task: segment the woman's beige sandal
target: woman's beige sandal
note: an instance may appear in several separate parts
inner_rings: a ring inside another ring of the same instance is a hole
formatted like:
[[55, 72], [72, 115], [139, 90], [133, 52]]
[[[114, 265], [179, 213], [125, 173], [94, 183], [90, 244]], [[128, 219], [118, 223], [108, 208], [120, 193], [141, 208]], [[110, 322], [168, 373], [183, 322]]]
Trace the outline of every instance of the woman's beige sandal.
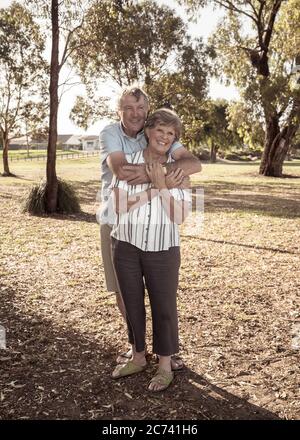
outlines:
[[130, 349], [126, 352], [123, 352], [119, 354], [116, 360], [117, 364], [122, 364], [126, 362], [132, 358], [132, 349]]
[[[152, 378], [149, 385], [148, 390], [154, 392], [159, 392], [164, 390], [168, 388], [172, 381], [174, 377], [174, 373], [172, 371], [170, 372], [160, 368], [157, 371], [156, 375]], [[154, 384], [160, 386], [156, 389], [154, 389], [150, 388], [151, 384]]]
[[126, 363], [117, 365], [112, 374], [112, 378], [117, 379], [123, 377], [125, 377], [131, 375], [136, 374], [145, 370], [147, 366], [147, 363], [143, 366], [138, 365], [132, 362], [133, 361], [129, 361]]

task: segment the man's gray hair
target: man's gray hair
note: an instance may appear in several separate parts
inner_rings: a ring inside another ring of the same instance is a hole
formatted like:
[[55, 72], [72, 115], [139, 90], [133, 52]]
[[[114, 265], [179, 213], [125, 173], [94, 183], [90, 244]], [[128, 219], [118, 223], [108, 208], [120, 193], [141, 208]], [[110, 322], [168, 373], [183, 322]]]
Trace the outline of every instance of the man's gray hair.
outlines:
[[143, 97], [148, 107], [149, 107], [149, 99], [145, 91], [144, 91], [139, 87], [135, 85], [134, 86], [130, 86], [123, 89], [120, 94], [118, 98], [117, 106], [117, 110], [121, 110], [122, 102], [123, 98], [127, 96], [134, 96], [138, 102], [140, 98]]

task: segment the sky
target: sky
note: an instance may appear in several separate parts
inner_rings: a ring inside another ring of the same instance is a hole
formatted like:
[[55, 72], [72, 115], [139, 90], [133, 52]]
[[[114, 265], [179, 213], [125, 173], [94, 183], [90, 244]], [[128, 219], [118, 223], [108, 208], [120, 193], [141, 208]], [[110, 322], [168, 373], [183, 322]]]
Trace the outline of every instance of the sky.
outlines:
[[[212, 5], [203, 9], [196, 23], [189, 23], [183, 7], [178, 6], [174, 0], [157, 0], [157, 3], [167, 5], [176, 10], [177, 14], [181, 16], [184, 21], [188, 23], [188, 29], [191, 36], [200, 36], [206, 41], [210, 34], [212, 34], [222, 16], [221, 12], [217, 10], [213, 10]], [[77, 85], [69, 89], [67, 87], [61, 98], [58, 114], [58, 134], [83, 134], [83, 130], [75, 126], [69, 118], [69, 114], [74, 104], [77, 95], [84, 94], [84, 86]], [[214, 99], [218, 98], [233, 99], [238, 97], [237, 90], [232, 86], [226, 87], [216, 80], [212, 78], [210, 85], [209, 95]], [[112, 104], [118, 90], [112, 83], [107, 82], [103, 87], [103, 95], [112, 96]], [[103, 126], [107, 124], [108, 120], [102, 120], [92, 126], [87, 130], [86, 134], [93, 134], [97, 135]], [[70, 70], [64, 67], [61, 72], [60, 82], [70, 74]], [[0, 7], [7, 7], [13, 0], [0, 0]], [[50, 56], [50, 48], [48, 48], [46, 56], [49, 60]], [[19, 0], [20, 3], [26, 4], [26, 1]]]

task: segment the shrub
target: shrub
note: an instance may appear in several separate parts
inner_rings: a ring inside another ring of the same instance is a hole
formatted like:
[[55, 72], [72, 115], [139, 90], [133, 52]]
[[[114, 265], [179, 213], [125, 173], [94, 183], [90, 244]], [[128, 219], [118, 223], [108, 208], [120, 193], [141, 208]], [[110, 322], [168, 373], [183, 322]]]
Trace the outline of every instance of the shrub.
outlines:
[[240, 156], [237, 154], [231, 153], [229, 153], [225, 155], [225, 159], [227, 160], [234, 161], [238, 161], [240, 160]]
[[209, 151], [205, 149], [201, 149], [198, 153], [197, 155], [200, 160], [205, 161], [209, 161], [210, 159], [210, 151]]
[[80, 206], [78, 198], [74, 189], [72, 185], [69, 183], [61, 179], [58, 179], [58, 212], [65, 213], [76, 213], [80, 212]]
[[[58, 189], [57, 212], [69, 214], [74, 213], [80, 212], [80, 206], [79, 201], [74, 189], [71, 184], [61, 179], [58, 179]], [[46, 214], [46, 206], [45, 202], [46, 188], [46, 183], [44, 180], [32, 187], [27, 196], [23, 206], [23, 212], [28, 212], [32, 214], [39, 215]]]

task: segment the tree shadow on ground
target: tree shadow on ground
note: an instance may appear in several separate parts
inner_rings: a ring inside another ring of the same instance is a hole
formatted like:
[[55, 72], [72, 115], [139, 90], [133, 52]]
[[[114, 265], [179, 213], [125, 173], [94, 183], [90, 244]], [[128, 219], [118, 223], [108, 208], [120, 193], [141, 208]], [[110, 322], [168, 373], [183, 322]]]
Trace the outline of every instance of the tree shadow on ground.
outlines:
[[73, 214], [56, 213], [52, 214], [31, 214], [33, 213], [27, 214], [34, 217], [47, 218], [51, 218], [60, 221], [65, 221], [67, 220], [77, 222], [77, 221], [81, 222], [94, 223], [98, 223], [97, 219], [96, 214], [92, 214], [88, 212], [80, 211], [80, 212]]
[[177, 374], [173, 384], [165, 392], [158, 395], [147, 392], [147, 386], [157, 366], [151, 361], [145, 373], [116, 381], [111, 379], [111, 374], [118, 348], [114, 340], [97, 333], [78, 332], [71, 328], [67, 320], [59, 326], [48, 319], [35, 315], [25, 314], [18, 306], [18, 301], [15, 301], [16, 293], [12, 288], [1, 286], [2, 302], [0, 307], [1, 317], [1, 325], [7, 330], [7, 349], [0, 350], [1, 375], [0, 379], [1, 389], [1, 419], [59, 419], [76, 420], [81, 419], [128, 420], [151, 419], [155, 420], [180, 419], [188, 420], [193, 419], [203, 420], [210, 419], [277, 419], [278, 416], [246, 401], [212, 384], [188, 368]]
[[[193, 209], [195, 209], [196, 203], [201, 207], [201, 197], [203, 200], [203, 189], [204, 191], [204, 211], [213, 213], [218, 212], [228, 212], [239, 211], [277, 217], [288, 218], [300, 217], [300, 197], [296, 190], [288, 191], [291, 188], [282, 187], [264, 186], [258, 185], [258, 192], [254, 192], [255, 187], [252, 185], [235, 184], [231, 182], [218, 182], [214, 181], [193, 187]], [[284, 196], [279, 196], [271, 193], [269, 189], [283, 192]]]
[[[300, 197], [296, 192], [295, 187], [283, 183], [279, 185], [267, 184], [249, 185], [230, 182], [217, 181], [215, 180], [193, 186], [192, 190], [193, 198], [193, 205], [195, 210], [196, 203], [202, 207], [201, 199], [204, 191], [204, 212], [226, 212], [241, 211], [258, 214], [283, 218], [294, 218], [300, 216]], [[90, 204], [94, 202], [99, 208], [100, 192], [101, 186], [97, 180], [92, 180], [85, 182], [73, 182], [74, 188], [79, 195], [81, 204]], [[96, 222], [96, 216], [84, 215], [79, 214], [71, 217], [76, 221], [85, 221]], [[282, 192], [285, 196], [278, 196], [276, 192]], [[258, 191], [255, 194], [254, 190]], [[198, 194], [197, 190], [200, 190]]]
[[97, 202], [100, 198], [101, 182], [97, 180], [91, 180], [89, 181], [81, 182], [73, 181], [72, 184], [73, 187], [80, 198], [80, 202], [84, 204], [92, 204]]
[[[201, 237], [200, 239], [198, 236], [197, 240], [202, 241], [210, 242], [220, 244], [224, 244], [252, 249], [259, 250], [263, 250], [268, 251], [285, 254], [290, 254], [299, 255], [299, 252], [295, 252], [288, 250], [275, 247], [269, 247], [249, 244], [237, 242], [233, 242], [226, 240], [206, 239]], [[190, 235], [186, 234], [181, 234], [181, 237], [187, 239], [195, 239], [195, 236]]]
[[[259, 175], [259, 169], [261, 160], [260, 159], [255, 161], [229, 161], [225, 159], [218, 159], [214, 166], [222, 165], [235, 166], [253, 167], [257, 168], [257, 175]], [[291, 167], [299, 167], [300, 164], [299, 159], [297, 159], [293, 161], [285, 161], [283, 164], [283, 168], [286, 170], [290, 168]], [[205, 164], [211, 165], [211, 161], [201, 161], [202, 164], [207, 165]], [[299, 175], [295, 176], [291, 176], [286, 174], [281, 177], [290, 177], [294, 178], [296, 177], [300, 177]], [[265, 177], [269, 177], [271, 176], [267, 176]]]
[[245, 399], [241, 398], [210, 382], [202, 376], [187, 368], [186, 369], [180, 380], [180, 389], [179, 396], [184, 405], [189, 408], [192, 416], [199, 419], [216, 420], [273, 420], [280, 419], [276, 414], [257, 405], [252, 404]]
[[98, 223], [97, 219], [96, 214], [92, 214], [88, 212], [82, 211], [78, 212], [80, 213], [72, 214], [58, 214], [58, 213], [50, 215], [51, 217], [57, 220], [69, 220], [77, 222], [97, 223]]

